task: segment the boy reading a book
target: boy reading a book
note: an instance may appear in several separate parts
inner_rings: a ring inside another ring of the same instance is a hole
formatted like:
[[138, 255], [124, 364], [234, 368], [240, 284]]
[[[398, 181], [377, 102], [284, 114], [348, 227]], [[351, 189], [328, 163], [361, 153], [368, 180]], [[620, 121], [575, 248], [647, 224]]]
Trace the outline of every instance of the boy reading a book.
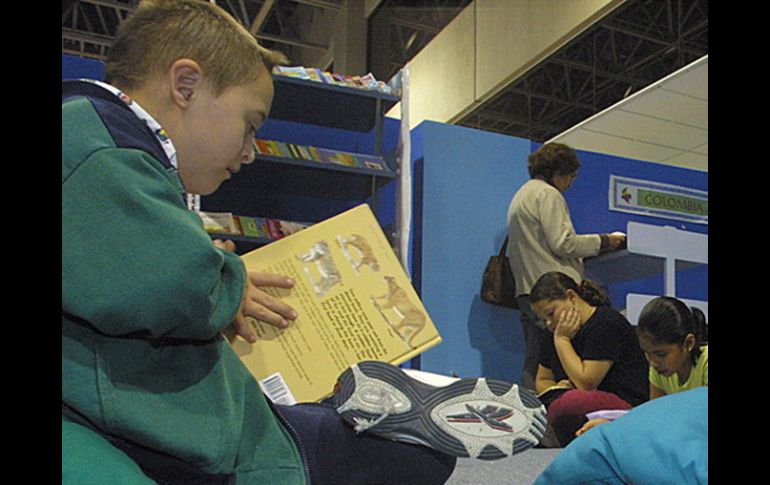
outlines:
[[[274, 94], [270, 66], [282, 57], [259, 46], [251, 35], [227, 13], [209, 2], [190, 0], [144, 0], [122, 24], [106, 63], [106, 83], [77, 81], [62, 84], [62, 483], [183, 483], [291, 484], [314, 483], [443, 483], [452, 472], [456, 456], [467, 456], [462, 440], [459, 451], [434, 438], [445, 431], [425, 433], [418, 424], [429, 410], [425, 403], [463, 398], [484, 401], [466, 387], [477, 380], [465, 379], [440, 388], [410, 382], [398, 368], [362, 364], [346, 376], [344, 402], [277, 407], [269, 402], [221, 333], [254, 341], [255, 335], [246, 315], [283, 328], [297, 316], [292, 308], [266, 295], [261, 286], [291, 287], [293, 283], [282, 276], [248, 272], [229, 244], [211, 241], [197, 215], [185, 208], [184, 193], [209, 194], [254, 159], [253, 134], [268, 116]], [[508, 406], [521, 425], [503, 436], [479, 437], [475, 442], [507, 450], [504, 457], [536, 441], [543, 418], [536, 401], [524, 406], [514, 385], [506, 395], [517, 399], [508, 405], [498, 384], [480, 379], [478, 387], [495, 387], [498, 393], [485, 398], [490, 408]], [[359, 435], [340, 418], [366, 423], [370, 432]], [[479, 456], [499, 457], [486, 446]], [[362, 378], [374, 393], [362, 392]], [[377, 435], [423, 445], [403, 444]], [[500, 416], [498, 427], [508, 426]]]

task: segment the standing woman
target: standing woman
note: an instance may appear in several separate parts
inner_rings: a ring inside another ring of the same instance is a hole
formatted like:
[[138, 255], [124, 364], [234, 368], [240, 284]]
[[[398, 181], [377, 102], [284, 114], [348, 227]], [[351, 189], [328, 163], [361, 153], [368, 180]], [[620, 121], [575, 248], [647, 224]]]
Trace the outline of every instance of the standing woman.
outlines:
[[[533, 287], [530, 296], [532, 307], [537, 316], [544, 321], [551, 337], [543, 339], [535, 387], [548, 411], [547, 419], [560, 446], [566, 446], [585, 422], [587, 413], [607, 409], [629, 409], [646, 401], [648, 394], [648, 366], [632, 326], [625, 317], [611, 307], [608, 295], [599, 287], [588, 281], [577, 282], [562, 272], [550, 272], [542, 276]], [[540, 394], [555, 386], [562, 388], [544, 395]]]
[[583, 258], [597, 255], [601, 252], [618, 249], [625, 240], [623, 233], [577, 235], [574, 229], [567, 204], [563, 194], [576, 179], [580, 162], [574, 150], [566, 145], [558, 143], [547, 143], [528, 156], [528, 168], [531, 178], [516, 192], [510, 204], [507, 215], [508, 239], [508, 255], [516, 286], [517, 298], [525, 340], [525, 359], [521, 382], [524, 387], [534, 388], [534, 377], [537, 370], [537, 358], [540, 346], [538, 329], [543, 329], [543, 325], [531, 310], [529, 302], [529, 293], [540, 276], [550, 271], [559, 271], [580, 282], [584, 276]]

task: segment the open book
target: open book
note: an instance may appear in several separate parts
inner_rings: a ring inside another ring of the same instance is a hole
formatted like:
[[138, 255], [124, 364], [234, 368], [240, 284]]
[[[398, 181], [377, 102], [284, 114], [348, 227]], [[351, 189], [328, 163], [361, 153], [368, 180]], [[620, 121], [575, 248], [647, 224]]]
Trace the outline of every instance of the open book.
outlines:
[[275, 402], [287, 404], [318, 401], [332, 394], [339, 373], [352, 364], [364, 360], [376, 360], [399, 364], [440, 343], [441, 338], [369, 207], [364, 204], [241, 256], [248, 269], [282, 274], [293, 278], [296, 284], [291, 290], [271, 288], [265, 290], [295, 308], [299, 317], [285, 330], [252, 319], [259, 340], [253, 345], [239, 338], [232, 343], [235, 351], [259, 382], [265, 394]]
[[571, 385], [558, 383], [547, 388], [541, 392], [537, 394], [538, 399], [545, 403], [549, 403], [559, 396], [564, 392], [575, 388]]

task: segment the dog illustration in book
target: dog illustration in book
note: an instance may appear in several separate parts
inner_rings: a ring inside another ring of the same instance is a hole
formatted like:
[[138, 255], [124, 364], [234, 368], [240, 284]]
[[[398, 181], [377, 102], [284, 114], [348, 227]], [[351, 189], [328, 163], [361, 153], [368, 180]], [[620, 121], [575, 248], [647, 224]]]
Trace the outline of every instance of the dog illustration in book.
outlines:
[[[371, 270], [375, 272], [379, 271], [379, 265], [371, 247], [365, 238], [357, 234], [353, 234], [349, 236], [338, 235], [337, 240], [346, 257], [355, 271], [359, 274], [361, 266], [368, 266]], [[352, 247], [356, 251], [351, 251]]]
[[328, 244], [324, 241], [319, 241], [314, 245], [305, 253], [295, 256], [305, 264], [303, 268], [309, 279], [315, 291], [318, 296], [323, 296], [337, 284], [342, 281], [340, 273], [332, 257]]
[[[407, 344], [413, 347], [412, 342], [417, 333], [425, 327], [426, 321], [426, 315], [410, 300], [406, 291], [398, 285], [395, 278], [390, 276], [384, 276], [388, 286], [388, 292], [381, 296], [372, 296], [372, 301], [376, 307], [391, 326]], [[398, 321], [394, 322], [387, 315], [385, 311], [392, 308], [397, 317]]]

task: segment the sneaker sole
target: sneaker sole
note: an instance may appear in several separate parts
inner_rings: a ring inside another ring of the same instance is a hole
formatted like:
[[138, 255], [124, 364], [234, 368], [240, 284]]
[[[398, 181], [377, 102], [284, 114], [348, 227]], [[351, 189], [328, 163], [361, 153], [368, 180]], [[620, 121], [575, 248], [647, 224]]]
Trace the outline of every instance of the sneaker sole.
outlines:
[[338, 380], [338, 388], [333, 398], [338, 412], [344, 420], [359, 429], [371, 427], [370, 432], [379, 436], [399, 441], [424, 445], [454, 456], [492, 460], [507, 457], [537, 445], [545, 430], [545, 408], [532, 392], [506, 382], [487, 378], [465, 378], [442, 387], [435, 387], [413, 379], [397, 367], [379, 361], [366, 361], [352, 366], [341, 374]]

